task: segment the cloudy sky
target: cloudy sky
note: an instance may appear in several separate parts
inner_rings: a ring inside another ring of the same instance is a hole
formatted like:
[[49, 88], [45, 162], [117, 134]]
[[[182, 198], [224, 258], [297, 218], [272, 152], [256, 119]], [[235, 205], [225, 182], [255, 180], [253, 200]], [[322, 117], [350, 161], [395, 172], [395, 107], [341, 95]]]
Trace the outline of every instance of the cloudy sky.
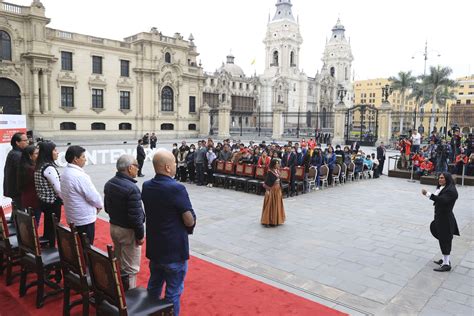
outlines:
[[[354, 60], [355, 80], [394, 76], [400, 71], [412, 70], [414, 74], [423, 74], [423, 59], [424, 43], [428, 41], [428, 65], [443, 65], [453, 68], [453, 78], [474, 73], [474, 49], [472, 16], [474, 11], [474, 1], [470, 0], [400, 0], [396, 1], [380, 0], [344, 0], [332, 1], [292, 0], [294, 16], [299, 18], [300, 30], [304, 42], [301, 48], [300, 66], [308, 76], [313, 76], [322, 66], [321, 58], [326, 40], [331, 34], [331, 30], [339, 16], [346, 29], [346, 37], [350, 38]], [[276, 0], [137, 0], [133, 1], [117, 0], [41, 0], [46, 8], [46, 14], [51, 20], [50, 27], [67, 31], [120, 40], [128, 36], [156, 27], [165, 35], [171, 36], [178, 31], [186, 38], [192, 33], [205, 71], [215, 71], [225, 60], [225, 56], [231, 52], [235, 57], [235, 63], [242, 67], [247, 75], [263, 73], [264, 64], [264, 38], [269, 15], [273, 18]], [[29, 5], [32, 0], [7, 0], [15, 4]], [[252, 59], [256, 59], [256, 65], [251, 65]]]

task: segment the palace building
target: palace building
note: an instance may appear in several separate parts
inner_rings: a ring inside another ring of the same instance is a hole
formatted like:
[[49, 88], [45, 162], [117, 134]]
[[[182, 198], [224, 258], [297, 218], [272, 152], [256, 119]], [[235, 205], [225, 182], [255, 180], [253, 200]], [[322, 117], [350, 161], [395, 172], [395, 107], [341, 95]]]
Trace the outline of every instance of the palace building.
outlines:
[[293, 17], [291, 0], [277, 0], [274, 18], [268, 20], [266, 36], [263, 41], [266, 55], [264, 74], [247, 76], [235, 62], [236, 58], [230, 54], [221, 68], [209, 74], [197, 61], [199, 54], [192, 34], [185, 38], [178, 32], [171, 36], [163, 34], [156, 29], [126, 37], [123, 42], [46, 27], [50, 21], [40, 0], [34, 0], [30, 6], [21, 6], [0, 1], [0, 111], [5, 114], [26, 114], [28, 128], [38, 137], [61, 139], [134, 138], [155, 130], [162, 137], [195, 137], [211, 134], [226, 138], [240, 129], [248, 132], [264, 130], [277, 140], [289, 131], [318, 129], [332, 133], [334, 129], [333, 113], [337, 104], [351, 107], [353, 99], [353, 88], [350, 76], [353, 58], [349, 42], [345, 36], [345, 28], [338, 19], [322, 56], [323, 66], [314, 77], [308, 77], [300, 68], [299, 62], [302, 40], [299, 22]]

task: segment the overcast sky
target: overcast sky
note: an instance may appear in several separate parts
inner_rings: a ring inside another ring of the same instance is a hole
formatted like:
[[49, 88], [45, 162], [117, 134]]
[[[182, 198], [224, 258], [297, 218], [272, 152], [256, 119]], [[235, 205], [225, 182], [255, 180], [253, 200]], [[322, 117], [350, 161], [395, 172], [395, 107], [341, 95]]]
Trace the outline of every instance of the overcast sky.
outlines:
[[[474, 1], [470, 0], [399, 0], [395, 1], [381, 0], [341, 0], [333, 1], [293, 0], [293, 15], [299, 18], [300, 30], [303, 40], [301, 51], [300, 66], [308, 76], [313, 77], [322, 65], [321, 59], [326, 40], [331, 34], [331, 30], [339, 16], [346, 29], [346, 37], [350, 39], [354, 57], [353, 68], [356, 80], [394, 76], [400, 71], [412, 70], [414, 74], [422, 74], [424, 43], [428, 41], [428, 66], [441, 64], [453, 68], [453, 78], [474, 74], [474, 27], [472, 21]], [[242, 67], [246, 75], [261, 74], [264, 68], [264, 38], [269, 15], [273, 17], [277, 0], [137, 0], [133, 1], [117, 0], [42, 0], [46, 10], [46, 14], [51, 20], [50, 27], [62, 30], [118, 40], [140, 32], [149, 31], [151, 27], [156, 27], [165, 35], [171, 36], [178, 31], [187, 39], [192, 32], [205, 71], [213, 71], [221, 66], [230, 50], [235, 57], [235, 63]], [[29, 5], [32, 0], [7, 0], [15, 4]], [[255, 57], [256, 65], [250, 65]]]

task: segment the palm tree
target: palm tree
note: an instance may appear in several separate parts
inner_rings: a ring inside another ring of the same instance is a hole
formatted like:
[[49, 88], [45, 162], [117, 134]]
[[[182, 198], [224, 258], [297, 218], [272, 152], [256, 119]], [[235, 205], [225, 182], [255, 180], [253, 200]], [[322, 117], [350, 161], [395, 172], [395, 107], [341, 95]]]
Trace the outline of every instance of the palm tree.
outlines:
[[391, 83], [392, 89], [400, 92], [402, 98], [402, 102], [400, 112], [400, 133], [404, 132], [403, 131], [403, 123], [405, 107], [406, 97], [406, 92], [411, 89], [416, 82], [416, 77], [412, 76], [411, 71], [405, 72], [401, 71], [398, 73], [398, 77], [390, 77], [389, 80]]
[[449, 78], [453, 70], [449, 67], [443, 67], [439, 66], [435, 67], [431, 66], [430, 69], [430, 74], [424, 78], [422, 84], [425, 85], [428, 94], [430, 98], [432, 103], [431, 114], [430, 126], [430, 130], [432, 130], [434, 126], [434, 113], [436, 109], [438, 104], [444, 105], [447, 103], [442, 101], [452, 97], [449, 92], [450, 88], [454, 88], [458, 85], [457, 81], [453, 80]]

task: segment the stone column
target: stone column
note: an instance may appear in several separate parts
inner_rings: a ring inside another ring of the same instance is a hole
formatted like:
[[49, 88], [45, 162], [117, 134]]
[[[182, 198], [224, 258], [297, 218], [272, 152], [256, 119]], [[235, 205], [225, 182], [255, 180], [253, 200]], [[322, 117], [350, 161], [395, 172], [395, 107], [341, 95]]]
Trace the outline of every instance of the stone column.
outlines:
[[200, 109], [200, 122], [199, 137], [206, 137], [209, 135], [210, 127], [210, 107], [206, 104], [204, 104]]
[[273, 131], [272, 138], [276, 140], [278, 140], [282, 138], [284, 126], [283, 116], [284, 106], [279, 104], [277, 104], [273, 106]]
[[39, 69], [35, 68], [32, 70], [33, 76], [33, 85], [32, 89], [33, 103], [33, 108], [32, 113], [38, 114], [40, 112], [39, 105], [39, 77], [38, 72], [39, 74]]
[[345, 122], [347, 109], [344, 103], [339, 103], [335, 105], [334, 130], [334, 134], [331, 142], [332, 142], [333, 145], [341, 144], [339, 145], [345, 144], [345, 138], [344, 140], [345, 130]]
[[43, 71], [42, 74], [42, 89], [41, 87], [42, 95], [42, 106], [41, 113], [44, 113], [49, 112], [50, 105], [49, 102], [49, 81], [48, 83], [49, 78], [48, 73], [45, 71]]
[[218, 111], [218, 137], [224, 139], [229, 138], [230, 136], [230, 115], [231, 107], [227, 105], [221, 104]]
[[377, 143], [384, 142], [385, 144], [389, 144], [390, 142], [392, 131], [392, 120], [391, 113], [392, 115], [391, 104], [388, 102], [383, 102], [378, 112], [378, 138]]

